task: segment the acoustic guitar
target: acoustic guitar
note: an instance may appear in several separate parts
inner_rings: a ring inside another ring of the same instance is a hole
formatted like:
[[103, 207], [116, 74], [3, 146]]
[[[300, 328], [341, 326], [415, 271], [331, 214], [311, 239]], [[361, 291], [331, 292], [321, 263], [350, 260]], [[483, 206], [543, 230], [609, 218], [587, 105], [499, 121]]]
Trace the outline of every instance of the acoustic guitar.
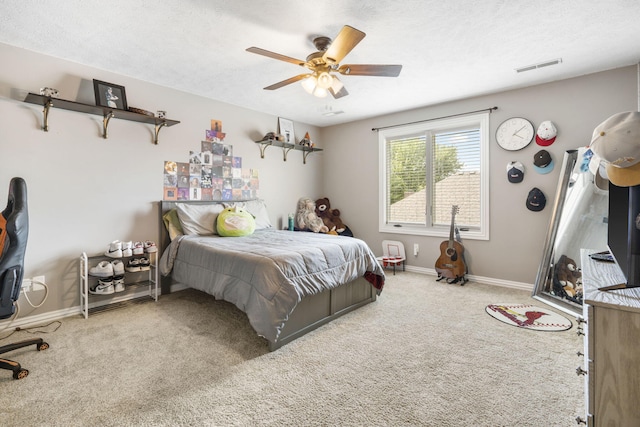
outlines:
[[441, 254], [435, 264], [435, 268], [440, 280], [444, 278], [449, 279], [448, 282], [451, 283], [461, 280], [465, 283], [464, 275], [466, 274], [467, 270], [464, 259], [464, 248], [461, 243], [454, 239], [455, 220], [455, 216], [459, 211], [459, 207], [453, 204], [452, 209], [451, 225], [449, 239], [444, 241], [440, 245], [440, 250]]

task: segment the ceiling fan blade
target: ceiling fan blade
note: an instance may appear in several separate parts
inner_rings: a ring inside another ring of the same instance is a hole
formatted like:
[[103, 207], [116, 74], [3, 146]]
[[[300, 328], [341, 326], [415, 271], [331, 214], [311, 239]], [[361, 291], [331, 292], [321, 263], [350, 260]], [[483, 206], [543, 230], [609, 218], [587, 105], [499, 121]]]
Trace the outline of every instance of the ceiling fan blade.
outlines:
[[246, 51], [279, 60], [295, 64], [300, 66], [304, 66], [306, 61], [304, 61], [283, 55], [276, 53], [263, 49], [256, 47], [251, 47], [246, 49]]
[[374, 76], [397, 77], [400, 73], [403, 65], [385, 65], [363, 64], [347, 64], [339, 67], [337, 71], [341, 74], [346, 75]]
[[365, 33], [350, 26], [345, 25], [337, 36], [332, 42], [326, 52], [324, 53], [323, 58], [326, 63], [340, 63], [341, 61], [366, 35]]
[[295, 76], [285, 80], [266, 87], [265, 86], [264, 90], [274, 90], [296, 82], [301, 80], [309, 76], [309, 74], [301, 74], [296, 76]]

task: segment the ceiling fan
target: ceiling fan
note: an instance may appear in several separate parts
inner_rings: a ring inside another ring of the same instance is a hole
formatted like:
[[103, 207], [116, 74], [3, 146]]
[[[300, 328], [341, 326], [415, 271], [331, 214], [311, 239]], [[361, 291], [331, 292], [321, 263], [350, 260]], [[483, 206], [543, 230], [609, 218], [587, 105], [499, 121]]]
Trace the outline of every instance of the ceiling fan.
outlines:
[[301, 74], [263, 88], [267, 90], [274, 90], [298, 81], [302, 81], [302, 85], [306, 91], [318, 97], [326, 97], [328, 91], [336, 99], [349, 95], [341, 81], [334, 73], [336, 72], [346, 76], [374, 76], [397, 77], [402, 69], [402, 65], [349, 64], [339, 65], [340, 61], [365, 37], [365, 33], [350, 26], [345, 25], [333, 41], [329, 37], [321, 36], [314, 38], [313, 42], [317, 51], [308, 55], [304, 61], [256, 47], [249, 47], [246, 51], [308, 68], [313, 73]]

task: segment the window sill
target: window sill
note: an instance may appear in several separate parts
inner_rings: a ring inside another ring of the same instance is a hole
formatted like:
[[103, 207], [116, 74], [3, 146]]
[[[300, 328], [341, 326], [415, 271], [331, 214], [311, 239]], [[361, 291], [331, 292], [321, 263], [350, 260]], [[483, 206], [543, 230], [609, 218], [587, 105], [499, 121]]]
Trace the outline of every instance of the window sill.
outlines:
[[[419, 227], [403, 225], [404, 226], [382, 225], [378, 228], [380, 233], [386, 233], [410, 235], [421, 236], [440, 237], [448, 239], [450, 231], [448, 227], [446, 229], [437, 229], [433, 228], [429, 229], [425, 227]], [[489, 240], [488, 232], [484, 232], [477, 230], [464, 231], [460, 230], [460, 236], [462, 240]]]

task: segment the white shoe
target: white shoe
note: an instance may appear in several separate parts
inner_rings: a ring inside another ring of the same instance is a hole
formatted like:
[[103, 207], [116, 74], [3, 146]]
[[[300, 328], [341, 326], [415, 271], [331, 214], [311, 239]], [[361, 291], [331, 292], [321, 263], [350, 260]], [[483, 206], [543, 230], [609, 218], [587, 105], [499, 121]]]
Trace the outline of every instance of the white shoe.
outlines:
[[110, 262], [106, 261], [102, 261], [97, 265], [89, 269], [89, 275], [97, 277], [111, 277], [114, 275], [114, 271], [113, 266]]
[[127, 264], [126, 271], [131, 272], [137, 272], [141, 271], [140, 268], [140, 264], [139, 259], [135, 258], [134, 259], [130, 259]]
[[113, 241], [109, 246], [109, 248], [105, 253], [105, 255], [114, 258], [120, 258], [123, 256], [122, 249], [122, 244], [119, 240], [115, 240], [117, 241]]
[[138, 259], [140, 271], [146, 271], [150, 270], [150, 262], [148, 258], [143, 257]]
[[132, 248], [133, 250], [133, 242], [131, 241], [125, 241], [127, 242], [122, 242], [122, 256], [125, 257], [129, 257], [133, 255]]
[[123, 292], [125, 289], [124, 278], [123, 274], [122, 276], [115, 276], [113, 279], [114, 292]]
[[157, 252], [157, 248], [155, 243], [151, 241], [146, 241], [144, 244], [144, 250], [146, 253], [150, 253]]
[[140, 255], [144, 254], [144, 244], [141, 242], [135, 242], [133, 245], [132, 251], [132, 255]]
[[120, 260], [113, 260], [115, 261], [111, 261], [111, 263], [113, 270], [113, 276], [123, 276], [125, 272], [125, 270], [124, 263]]
[[107, 279], [100, 279], [95, 287], [89, 289], [89, 293], [103, 295], [112, 294], [115, 292], [112, 280], [111, 278]]

